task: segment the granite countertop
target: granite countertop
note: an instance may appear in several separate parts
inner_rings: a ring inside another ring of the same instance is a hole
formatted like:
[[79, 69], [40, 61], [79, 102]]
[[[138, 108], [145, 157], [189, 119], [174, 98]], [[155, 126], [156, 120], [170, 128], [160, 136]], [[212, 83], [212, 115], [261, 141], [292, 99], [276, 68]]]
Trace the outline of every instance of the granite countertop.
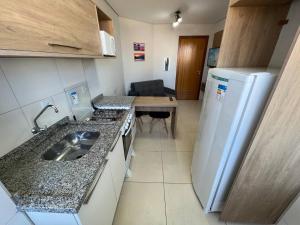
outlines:
[[135, 97], [133, 96], [97, 96], [93, 101], [94, 106], [99, 109], [129, 109], [131, 108]]
[[[102, 172], [107, 162], [105, 158], [113, 146], [120, 133], [120, 129], [123, 124], [124, 120], [115, 123], [101, 124], [93, 122], [72, 122], [66, 117], [52, 126], [46, 131], [34, 137], [0, 159], [0, 180], [11, 194], [13, 199], [19, 210], [24, 211], [67, 213], [77, 213], [83, 203], [90, 188], [97, 175]], [[55, 143], [59, 141], [66, 135], [76, 131], [100, 131], [100, 136], [91, 148], [88, 153], [81, 158], [73, 161], [46, 161], [42, 159], [42, 155]]]

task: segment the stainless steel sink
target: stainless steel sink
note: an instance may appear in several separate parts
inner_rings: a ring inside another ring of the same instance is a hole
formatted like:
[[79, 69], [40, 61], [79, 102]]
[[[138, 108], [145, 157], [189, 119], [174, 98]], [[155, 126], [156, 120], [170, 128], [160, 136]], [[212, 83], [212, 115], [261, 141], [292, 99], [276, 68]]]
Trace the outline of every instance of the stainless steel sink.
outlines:
[[86, 154], [87, 154], [90, 149], [94, 144], [98, 138], [100, 134], [99, 132], [89, 132], [77, 131], [79, 132], [71, 133], [67, 135], [57, 143], [52, 146], [47, 152], [43, 154], [42, 158], [45, 160], [54, 161], [70, 161], [78, 159], [82, 157]]

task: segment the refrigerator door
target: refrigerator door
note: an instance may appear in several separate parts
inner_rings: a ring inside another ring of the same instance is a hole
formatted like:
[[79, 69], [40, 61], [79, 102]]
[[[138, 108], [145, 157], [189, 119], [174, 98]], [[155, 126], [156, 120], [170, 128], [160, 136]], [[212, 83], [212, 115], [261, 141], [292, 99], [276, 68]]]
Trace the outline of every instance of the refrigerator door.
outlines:
[[218, 94], [218, 86], [221, 85], [228, 86], [228, 79], [225, 79], [222, 81], [214, 78], [209, 74], [207, 81], [206, 88], [202, 110], [200, 117], [199, 127], [194, 149], [192, 165], [192, 180], [194, 188], [203, 206], [207, 205], [208, 199], [208, 195], [203, 191], [205, 184], [206, 186], [205, 176], [208, 176], [204, 173], [210, 173], [206, 170], [207, 164], [214, 139], [215, 134], [218, 127], [219, 120], [224, 99], [226, 92], [222, 94]]
[[[252, 86], [253, 80], [253, 76], [244, 76], [243, 79], [232, 79], [232, 77], [222, 77], [209, 74], [206, 94], [200, 120], [199, 134], [195, 146], [192, 165], [192, 180], [195, 191], [206, 212], [210, 212], [213, 206], [216, 193], [222, 174], [224, 168], [228, 159], [231, 143], [233, 142], [240, 119]], [[219, 205], [213, 209], [218, 212]]]
[[246, 152], [249, 144], [254, 133], [256, 127], [266, 103], [267, 99], [275, 81], [275, 76], [270, 74], [261, 73], [255, 77], [251, 90], [250, 94], [247, 100], [246, 106], [243, 111], [234, 139], [231, 143], [230, 148], [227, 159], [226, 164], [222, 169], [222, 174], [216, 192], [213, 203], [211, 207], [211, 211], [219, 211], [223, 209], [226, 200], [232, 184]]

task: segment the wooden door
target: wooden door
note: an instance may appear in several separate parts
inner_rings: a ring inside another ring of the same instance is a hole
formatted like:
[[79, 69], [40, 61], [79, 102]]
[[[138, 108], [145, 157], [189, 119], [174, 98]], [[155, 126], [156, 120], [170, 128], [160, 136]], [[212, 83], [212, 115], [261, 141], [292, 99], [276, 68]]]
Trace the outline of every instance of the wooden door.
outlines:
[[300, 90], [300, 29], [298, 35], [284, 67], [279, 78], [275, 89], [255, 134], [246, 156], [235, 181], [220, 219], [227, 221], [269, 224], [275, 223], [294, 198], [296, 197], [300, 190], [300, 181], [299, 177], [300, 171]]
[[21, 0], [1, 0], [0, 15], [0, 53], [10, 55], [10, 50], [12, 55], [28, 55], [39, 56], [36, 52], [41, 52], [40, 56], [44, 56], [42, 53], [44, 52], [46, 56], [53, 53], [87, 55], [100, 55], [100, 47], [99, 30], [96, 7], [92, 2], [85, 0]]
[[207, 48], [208, 40], [208, 36], [180, 36], [179, 39], [179, 45], [177, 65], [176, 90], [177, 99], [186, 100], [197, 100], [199, 97], [200, 88], [204, 66]]

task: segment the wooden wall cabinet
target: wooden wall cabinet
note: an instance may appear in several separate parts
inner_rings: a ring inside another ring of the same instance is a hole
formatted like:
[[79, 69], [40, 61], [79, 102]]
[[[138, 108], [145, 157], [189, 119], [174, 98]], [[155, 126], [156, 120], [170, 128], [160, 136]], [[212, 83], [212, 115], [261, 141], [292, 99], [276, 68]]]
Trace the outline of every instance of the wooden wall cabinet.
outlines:
[[[101, 57], [101, 48], [99, 30], [99, 23], [102, 27], [102, 22], [98, 20], [100, 11], [94, 3], [88, 0], [21, 0], [2, 0], [0, 11], [0, 56], [33, 56], [42, 57], [78, 57], [82, 58], [86, 57], [91, 58]], [[110, 26], [110, 32], [113, 33], [113, 28]]]
[[268, 6], [281, 5], [285, 4], [290, 3], [293, 1], [291, 0], [231, 0], [230, 5], [231, 6], [235, 7], [238, 6]]
[[282, 22], [286, 19], [290, 6], [290, 1], [284, 0], [231, 0], [230, 5], [228, 9], [226, 21], [220, 51], [217, 67], [267, 67], [270, 61], [278, 39], [282, 28]]
[[300, 28], [297, 36], [288, 56], [271, 98], [251, 144], [233, 186], [222, 214], [222, 219], [228, 221], [250, 222], [254, 223], [271, 224], [275, 223], [300, 191], [300, 182], [299, 178], [300, 170], [300, 137], [299, 133], [300, 121], [300, 112], [299, 108], [300, 102], [299, 94], [300, 80]]

